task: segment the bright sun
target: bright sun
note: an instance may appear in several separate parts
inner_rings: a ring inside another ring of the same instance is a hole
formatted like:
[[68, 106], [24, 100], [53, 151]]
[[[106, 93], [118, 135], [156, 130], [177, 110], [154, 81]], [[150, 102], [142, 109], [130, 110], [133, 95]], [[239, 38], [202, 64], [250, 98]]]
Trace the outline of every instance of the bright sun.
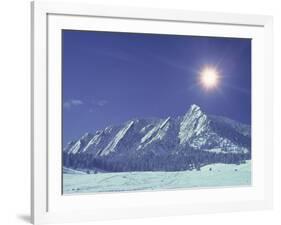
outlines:
[[205, 67], [200, 73], [200, 82], [203, 87], [208, 90], [213, 89], [217, 87], [219, 82], [219, 76], [218, 72], [215, 68], [211, 67]]

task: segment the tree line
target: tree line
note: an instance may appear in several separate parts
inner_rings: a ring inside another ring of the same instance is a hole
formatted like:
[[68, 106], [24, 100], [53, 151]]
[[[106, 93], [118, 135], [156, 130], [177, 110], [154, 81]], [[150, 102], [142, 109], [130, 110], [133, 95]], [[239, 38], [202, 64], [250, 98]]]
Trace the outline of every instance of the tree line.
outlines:
[[142, 171], [173, 171], [194, 170], [192, 169], [200, 170], [201, 167], [210, 164], [218, 163], [233, 164], [238, 164], [245, 163], [245, 160], [251, 159], [251, 153], [244, 154], [240, 153], [220, 153], [196, 150], [190, 150], [180, 154], [155, 155], [151, 153], [142, 155], [136, 155], [132, 156], [128, 155], [115, 155], [105, 156], [101, 157], [90, 154], [69, 154], [63, 151], [63, 165], [66, 167], [75, 169], [92, 170], [100, 169], [109, 172], [119, 172]]

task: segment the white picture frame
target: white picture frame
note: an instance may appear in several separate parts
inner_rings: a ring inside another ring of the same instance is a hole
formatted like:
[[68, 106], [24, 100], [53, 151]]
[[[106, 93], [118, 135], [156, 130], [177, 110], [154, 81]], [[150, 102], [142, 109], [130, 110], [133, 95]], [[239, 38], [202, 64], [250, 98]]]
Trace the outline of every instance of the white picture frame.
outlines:
[[[116, 7], [78, 3], [35, 1], [32, 5], [32, 135], [32, 177], [31, 217], [34, 224], [127, 218], [175, 215], [183, 215], [191, 213], [201, 213], [264, 209], [272, 208], [273, 196], [273, 76], [272, 16], [229, 14], [225, 13], [193, 12], [181, 10], [172, 10], [126, 7]], [[192, 34], [214, 36], [249, 37], [253, 38], [254, 42], [252, 54], [254, 58], [252, 71], [253, 83], [252, 101], [253, 105], [253, 132], [255, 133], [252, 144], [255, 151], [253, 168], [254, 174], [252, 187], [227, 188], [223, 189], [179, 190], [167, 191], [85, 195], [61, 196], [61, 164], [61, 153], [55, 151], [60, 137], [60, 127], [56, 126], [60, 120], [61, 101], [58, 97], [61, 83], [60, 76], [60, 51], [59, 33], [61, 29], [96, 29], [116, 31], [157, 32], [179, 34], [186, 34], [185, 26], [189, 26]], [[154, 31], [156, 25], [159, 29]]]

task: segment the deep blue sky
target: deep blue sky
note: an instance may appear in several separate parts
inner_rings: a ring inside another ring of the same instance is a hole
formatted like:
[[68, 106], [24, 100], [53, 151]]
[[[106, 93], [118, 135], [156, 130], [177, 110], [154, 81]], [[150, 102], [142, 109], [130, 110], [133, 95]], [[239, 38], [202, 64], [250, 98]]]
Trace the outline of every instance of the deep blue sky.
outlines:
[[[109, 125], [122, 123], [132, 118], [141, 117], [162, 117], [182, 115], [187, 111], [190, 105], [194, 103], [200, 106], [206, 113], [225, 116], [250, 125], [251, 117], [251, 39], [245, 39], [184, 36], [173, 35], [141, 34], [108, 32], [76, 31], [64, 30], [62, 34], [63, 52], [63, 143], [78, 138], [86, 132], [93, 132]], [[217, 89], [210, 91], [204, 90], [198, 83], [199, 71], [207, 65], [215, 66], [220, 73], [221, 79]]]

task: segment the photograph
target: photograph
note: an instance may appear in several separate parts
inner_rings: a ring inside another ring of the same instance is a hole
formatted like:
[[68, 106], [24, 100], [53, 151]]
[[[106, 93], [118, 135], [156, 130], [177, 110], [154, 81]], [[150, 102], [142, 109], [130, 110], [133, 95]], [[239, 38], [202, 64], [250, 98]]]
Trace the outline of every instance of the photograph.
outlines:
[[252, 154], [251, 150], [252, 80], [252, 38], [242, 38], [168, 34], [115, 32], [109, 31], [72, 30], [63, 29], [61, 33], [62, 49], [62, 101], [61, 105], [62, 127], [61, 151], [62, 157], [62, 195], [88, 193], [152, 191], [187, 189], [240, 187], [252, 185]]

